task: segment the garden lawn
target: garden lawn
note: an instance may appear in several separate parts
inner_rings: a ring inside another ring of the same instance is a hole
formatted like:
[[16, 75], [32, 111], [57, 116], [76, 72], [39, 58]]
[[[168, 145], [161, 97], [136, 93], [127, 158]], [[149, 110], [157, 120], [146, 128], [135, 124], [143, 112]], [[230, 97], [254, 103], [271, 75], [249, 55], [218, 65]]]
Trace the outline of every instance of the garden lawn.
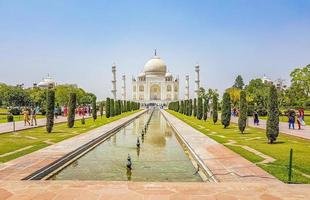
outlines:
[[[280, 134], [275, 144], [267, 144], [267, 140], [265, 130], [257, 128], [248, 127], [244, 134], [240, 134], [237, 124], [231, 124], [228, 128], [224, 129], [220, 122], [214, 125], [210, 118], [206, 121], [196, 119], [196, 118], [183, 115], [174, 111], [168, 110], [168, 112], [180, 119], [201, 132], [232, 150], [257, 165], [282, 181], [287, 183], [288, 177], [288, 172], [289, 154], [291, 147], [294, 151], [293, 162], [293, 177], [292, 179], [294, 183], [310, 183], [310, 141], [305, 139], [300, 138], [279, 133]], [[272, 163], [264, 164], [258, 163], [264, 160], [264, 159], [240, 147], [228, 145], [229, 140], [235, 140], [236, 144], [250, 147], [277, 160]], [[212, 134], [211, 132], [216, 132], [216, 134]]]
[[[7, 123], [7, 115], [0, 115], [0, 123]], [[23, 119], [23, 115], [14, 115], [14, 121], [22, 121]], [[43, 115], [37, 115], [37, 117], [36, 115], [37, 119], [45, 118], [47, 116]]]
[[[75, 127], [71, 129], [67, 127], [67, 123], [61, 123], [54, 125], [53, 132], [48, 134], [46, 131], [46, 127], [42, 127], [36, 128], [20, 131], [13, 133], [0, 134], [0, 163], [5, 162], [30, 153], [50, 145], [72, 137], [89, 131], [96, 128], [111, 122], [130, 115], [139, 111], [134, 111], [130, 112], [127, 112], [115, 117], [107, 118], [103, 115], [102, 119], [99, 115], [95, 123], [92, 118], [85, 119], [86, 123], [82, 125], [80, 120], [75, 121]], [[14, 152], [18, 150], [22, 150], [23, 151]], [[11, 155], [7, 155], [7, 153], [12, 153]]]

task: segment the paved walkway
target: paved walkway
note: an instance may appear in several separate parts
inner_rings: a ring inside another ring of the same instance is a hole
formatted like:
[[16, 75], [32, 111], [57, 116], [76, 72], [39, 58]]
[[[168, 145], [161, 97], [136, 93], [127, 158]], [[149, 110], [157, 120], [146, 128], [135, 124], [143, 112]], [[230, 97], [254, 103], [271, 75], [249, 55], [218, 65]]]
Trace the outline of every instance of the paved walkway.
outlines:
[[211, 172], [218, 182], [266, 182], [277, 183], [282, 184], [277, 179], [263, 170], [257, 166], [226, 147], [210, 138], [205, 135], [169, 113], [163, 110], [162, 112], [170, 124], [174, 129], [186, 142], [198, 157], [207, 167]]
[[95, 139], [101, 136], [118, 127], [122, 126], [128, 122], [146, 111], [147, 110], [145, 110], [138, 112], [131, 115], [97, 128], [86, 133], [78, 135], [69, 139], [63, 141], [34, 152], [10, 161], [2, 164], [0, 164], [0, 180], [20, 180], [24, 178], [42, 168], [50, 164], [82, 146]]
[[[281, 121], [279, 126], [280, 130], [280, 133], [284, 133], [285, 134], [294, 136], [310, 140], [310, 126], [303, 126], [301, 130], [294, 129], [296, 130], [290, 129], [288, 127], [288, 123], [282, 122]], [[248, 118], [248, 125], [251, 127], [255, 127], [263, 129], [266, 129], [266, 120], [261, 120], [260, 118], [260, 122], [259, 126], [255, 126], [254, 123], [253, 118]], [[238, 117], [232, 117], [231, 120], [232, 122], [237, 123], [238, 123]], [[295, 126], [297, 125], [296, 123]]]
[[[26, 129], [30, 129], [38, 127], [41, 127], [46, 125], [46, 118], [40, 118], [42, 119], [37, 119], [37, 126], [28, 126], [30, 125], [24, 126], [24, 121], [19, 121], [15, 122], [15, 131], [26, 130]], [[0, 123], [0, 134], [4, 133], [13, 132], [14, 128], [14, 124], [13, 122], [10, 122], [6, 123]], [[60, 123], [66, 122], [67, 121], [67, 117], [59, 116], [54, 121], [55, 124]], [[81, 117], [77, 115], [76, 116], [76, 120], [81, 119]], [[85, 116], [85, 118], [88, 118], [92, 116], [90, 116]]]
[[290, 200], [298, 200], [309, 199], [310, 193], [310, 185], [292, 185], [264, 183], [222, 183], [218, 184], [210, 183], [155, 183], [133, 182], [114, 182], [92, 181], [10, 181], [0, 182], [0, 200], [34, 200], [38, 199], [43, 200], [117, 200], [204, 200]]

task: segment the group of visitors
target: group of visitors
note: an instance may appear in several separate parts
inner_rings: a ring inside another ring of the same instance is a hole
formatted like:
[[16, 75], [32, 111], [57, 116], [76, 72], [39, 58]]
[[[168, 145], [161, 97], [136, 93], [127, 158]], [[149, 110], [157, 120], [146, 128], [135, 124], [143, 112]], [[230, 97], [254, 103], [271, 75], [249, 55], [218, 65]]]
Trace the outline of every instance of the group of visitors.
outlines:
[[304, 119], [304, 110], [302, 109], [298, 109], [300, 110], [289, 110], [288, 115], [288, 119], [289, 129], [295, 129], [295, 124], [297, 120], [298, 131], [299, 130], [301, 130], [301, 126], [305, 126], [306, 125]]
[[40, 110], [40, 109], [37, 105], [36, 107], [32, 106], [30, 108], [28, 107], [24, 107], [22, 110], [23, 117], [24, 121], [24, 125], [25, 127], [28, 123], [29, 126], [37, 125], [37, 121], [36, 117]]

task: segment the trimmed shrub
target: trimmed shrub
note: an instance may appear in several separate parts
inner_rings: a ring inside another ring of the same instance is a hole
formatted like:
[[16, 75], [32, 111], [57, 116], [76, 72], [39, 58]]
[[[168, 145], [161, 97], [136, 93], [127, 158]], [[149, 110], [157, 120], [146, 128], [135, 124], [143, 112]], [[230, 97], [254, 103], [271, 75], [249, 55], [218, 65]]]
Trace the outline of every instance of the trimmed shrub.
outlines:
[[194, 99], [193, 112], [194, 117], [198, 116], [197, 115], [197, 101], [195, 97]]
[[246, 97], [246, 93], [245, 91], [241, 91], [240, 94], [239, 110], [240, 110], [239, 114], [238, 125], [240, 132], [243, 134], [246, 127], [247, 118], [248, 110], [247, 102]]
[[221, 119], [222, 125], [223, 125], [225, 129], [226, 128], [230, 125], [231, 115], [231, 99], [229, 93], [225, 92], [223, 96], [222, 109]]
[[218, 99], [217, 94], [214, 94], [212, 98], [212, 108], [213, 106], [212, 110], [212, 114], [213, 122], [215, 125], [218, 120]]
[[268, 143], [271, 144], [273, 144], [276, 140], [279, 134], [279, 112], [278, 99], [277, 90], [275, 86], [271, 84], [270, 88], [268, 100], [268, 115], [267, 122], [266, 135], [268, 139]]
[[70, 93], [69, 95], [68, 112], [68, 126], [69, 128], [73, 128], [75, 119], [75, 113], [77, 101], [76, 98], [76, 93]]
[[92, 99], [92, 114], [93, 120], [96, 120], [97, 118], [97, 111], [96, 98], [97, 100], [96, 96], [93, 96]]
[[7, 122], [13, 122], [14, 120], [14, 116], [12, 114], [8, 114], [7, 117]]
[[113, 117], [115, 116], [115, 108], [114, 99], [111, 99], [110, 102], [110, 116]]
[[203, 105], [202, 98], [200, 97], [198, 97], [197, 113], [197, 119], [201, 120], [203, 116]]
[[47, 92], [46, 110], [46, 129], [48, 133], [51, 133], [53, 128], [54, 122], [54, 118], [55, 100], [55, 91], [52, 89], [48, 89]]
[[209, 100], [204, 100], [203, 107], [203, 118], [205, 122], [207, 120], [209, 107], [208, 108], [209, 104]]
[[189, 101], [189, 116], [192, 116], [193, 109], [192, 100], [191, 98]]
[[103, 114], [103, 110], [104, 104], [103, 102], [100, 102], [100, 115], [102, 119]]
[[110, 109], [111, 111], [110, 104], [110, 98], [107, 98], [106, 101], [105, 111], [107, 119], [108, 117], [109, 119], [111, 115], [110, 114]]

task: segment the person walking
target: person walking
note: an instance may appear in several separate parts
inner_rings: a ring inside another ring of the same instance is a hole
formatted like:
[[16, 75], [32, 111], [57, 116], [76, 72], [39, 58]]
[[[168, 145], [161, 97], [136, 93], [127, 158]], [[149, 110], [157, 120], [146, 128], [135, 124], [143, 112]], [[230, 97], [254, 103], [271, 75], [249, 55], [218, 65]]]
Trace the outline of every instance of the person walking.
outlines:
[[258, 126], [259, 124], [259, 117], [257, 111], [254, 111], [253, 117], [254, 121], [254, 125]]
[[301, 116], [299, 112], [297, 115], [297, 120], [298, 130], [301, 130], [302, 121], [303, 121]]
[[30, 127], [29, 113], [28, 109], [25, 107], [23, 109], [22, 115], [23, 113], [24, 122], [24, 126], [26, 126], [27, 122]]
[[291, 110], [293, 111], [290, 111], [288, 117], [289, 129], [291, 129], [291, 127], [294, 131], [295, 127], [295, 111]]
[[36, 114], [37, 114], [36, 110], [37, 109], [32, 106], [30, 112], [31, 122], [31, 126], [35, 125], [36, 127], [37, 125]]

